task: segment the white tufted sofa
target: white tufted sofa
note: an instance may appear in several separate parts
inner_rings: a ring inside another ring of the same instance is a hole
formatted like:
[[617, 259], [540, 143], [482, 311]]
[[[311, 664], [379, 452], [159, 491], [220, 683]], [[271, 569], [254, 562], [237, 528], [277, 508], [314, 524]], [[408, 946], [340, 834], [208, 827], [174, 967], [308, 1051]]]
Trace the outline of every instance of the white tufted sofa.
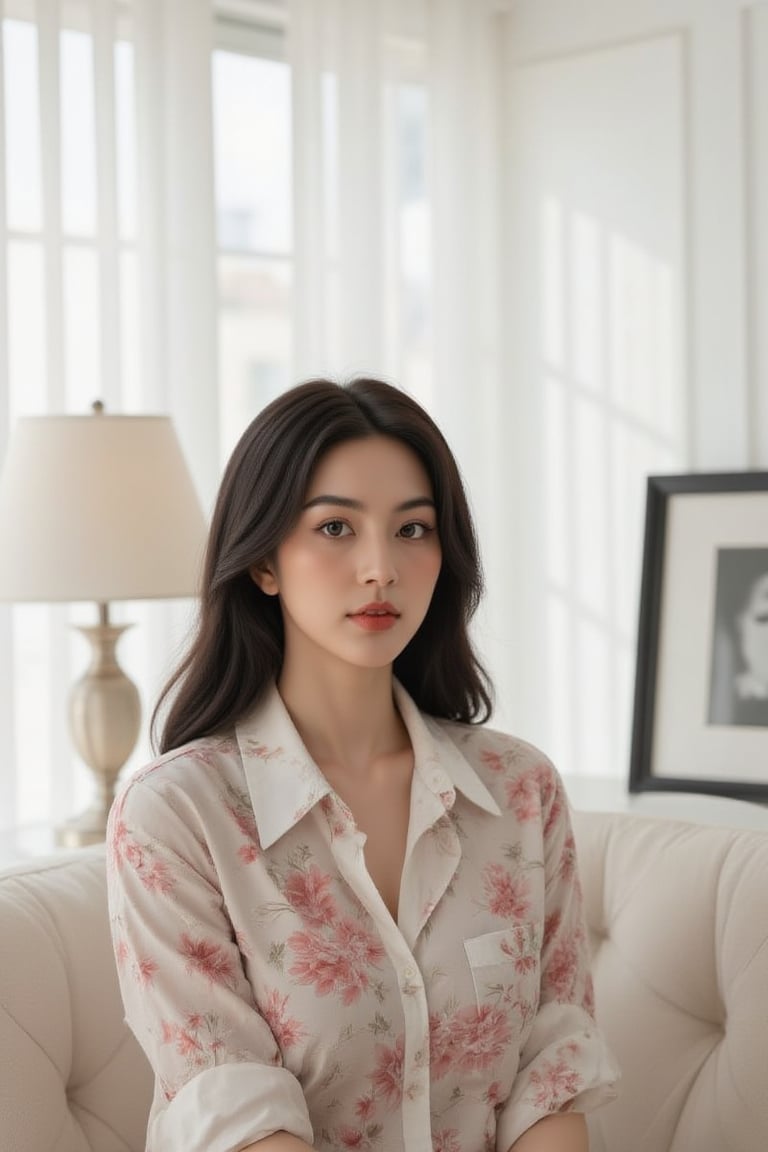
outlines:
[[599, 1020], [622, 1067], [621, 1097], [591, 1117], [592, 1152], [768, 1152], [768, 831], [734, 830], [638, 816], [576, 813], [575, 827], [593, 954], [593, 965]]
[[[766, 1152], [768, 1148], [768, 832], [700, 826], [660, 818], [590, 812], [574, 815], [589, 926], [593, 937], [598, 1015], [625, 1072], [621, 1097], [590, 1119], [593, 1152]], [[0, 1152], [141, 1152], [152, 1077], [140, 1050], [124, 1025], [108, 933], [103, 853], [97, 849], [18, 867], [0, 874]]]

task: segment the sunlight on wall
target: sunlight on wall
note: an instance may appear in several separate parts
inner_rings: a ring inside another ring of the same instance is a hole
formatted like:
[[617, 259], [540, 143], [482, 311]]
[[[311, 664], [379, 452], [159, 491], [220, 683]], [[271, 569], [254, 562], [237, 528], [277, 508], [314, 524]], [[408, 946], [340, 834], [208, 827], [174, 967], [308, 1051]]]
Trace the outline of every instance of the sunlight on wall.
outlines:
[[643, 523], [646, 474], [679, 470], [685, 455], [682, 354], [675, 334], [681, 331], [680, 292], [670, 267], [596, 218], [569, 207], [561, 199], [551, 195], [541, 201], [539, 224], [541, 283], [540, 379], [543, 402], [547, 680], [548, 684], [548, 724], [553, 755], [582, 775], [627, 761], [631, 719], [636, 623], [642, 543], [637, 527]]

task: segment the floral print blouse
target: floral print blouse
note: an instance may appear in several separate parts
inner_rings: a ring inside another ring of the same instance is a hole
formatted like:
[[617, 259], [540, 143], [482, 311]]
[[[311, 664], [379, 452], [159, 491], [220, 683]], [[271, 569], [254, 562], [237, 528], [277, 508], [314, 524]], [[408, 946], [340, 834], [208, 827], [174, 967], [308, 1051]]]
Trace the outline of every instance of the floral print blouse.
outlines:
[[415, 751], [409, 829], [396, 923], [365, 869], [364, 836], [301, 742], [275, 687], [231, 734], [199, 740], [168, 754], [130, 779], [113, 807], [108, 835], [108, 873], [112, 932], [127, 1020], [150, 1060], [156, 1084], [147, 1137], [148, 1152], [232, 1152], [282, 1129], [321, 1150], [387, 1152], [504, 1152], [534, 1122], [559, 1109], [585, 1111], [613, 1097], [616, 1067], [593, 1018], [593, 996], [574, 845], [562, 784], [552, 765], [532, 746], [495, 731], [426, 717], [397, 683], [396, 701]]

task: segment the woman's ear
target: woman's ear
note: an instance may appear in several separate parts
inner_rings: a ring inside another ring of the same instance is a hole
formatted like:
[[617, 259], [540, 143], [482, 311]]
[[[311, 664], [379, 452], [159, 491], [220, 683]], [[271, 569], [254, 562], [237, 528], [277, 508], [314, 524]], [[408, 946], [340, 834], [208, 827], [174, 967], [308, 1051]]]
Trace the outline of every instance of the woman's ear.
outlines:
[[273, 570], [268, 566], [261, 567], [253, 564], [249, 569], [249, 573], [251, 578], [266, 595], [273, 596], [278, 594], [279, 588], [277, 578]]

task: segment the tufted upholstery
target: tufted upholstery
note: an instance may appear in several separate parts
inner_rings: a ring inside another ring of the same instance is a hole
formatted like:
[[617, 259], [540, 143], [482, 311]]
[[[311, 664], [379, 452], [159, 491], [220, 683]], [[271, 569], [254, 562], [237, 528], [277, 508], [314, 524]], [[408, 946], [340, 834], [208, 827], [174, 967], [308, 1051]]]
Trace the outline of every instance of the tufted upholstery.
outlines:
[[768, 1147], [768, 834], [622, 815], [575, 813], [574, 821], [592, 945], [598, 1016], [624, 1072], [620, 1099], [590, 1118], [593, 1152], [765, 1152]]
[[[574, 821], [594, 955], [599, 1018], [624, 1068], [621, 1098], [590, 1118], [593, 1152], [765, 1152], [768, 1147], [768, 834], [698, 826], [640, 816], [576, 813]], [[103, 852], [95, 849], [0, 873], [0, 1152], [141, 1152], [152, 1079], [140, 1050], [124, 1024], [108, 933]]]
[[103, 850], [95, 849], [4, 872], [0, 877], [0, 1151], [8, 1152], [142, 1152], [152, 1086], [151, 1072], [138, 1046], [124, 1024], [108, 927]]

